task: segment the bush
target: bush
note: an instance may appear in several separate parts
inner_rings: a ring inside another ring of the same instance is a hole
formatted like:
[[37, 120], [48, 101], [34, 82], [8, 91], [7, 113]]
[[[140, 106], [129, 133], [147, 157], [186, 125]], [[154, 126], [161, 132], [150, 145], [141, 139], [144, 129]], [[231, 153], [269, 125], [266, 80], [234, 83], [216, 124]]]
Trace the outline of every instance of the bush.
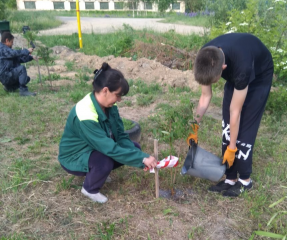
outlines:
[[213, 11], [215, 13], [213, 18], [211, 18], [212, 22], [211, 24], [214, 25], [214, 24], [217, 25], [221, 23], [226, 21], [228, 18], [229, 17], [228, 12], [233, 9], [237, 9], [239, 11], [246, 8], [246, 4], [247, 0], [227, 0], [229, 1], [223, 0], [215, 0], [217, 1], [211, 0], [206, 0], [206, 7], [209, 11]]
[[275, 73], [279, 79], [287, 78], [287, 40], [286, 42], [287, 34], [287, 10], [285, 0], [275, 0], [268, 5], [261, 6], [261, 0], [250, 0], [247, 4], [246, 9], [242, 10], [234, 9], [228, 12], [228, 22], [224, 22], [218, 26], [212, 26], [210, 38], [213, 38], [223, 34], [235, 32], [241, 32], [250, 33], [256, 36], [265, 44], [272, 54], [274, 63]]
[[271, 91], [266, 105], [266, 110], [270, 112], [276, 119], [280, 118], [285, 114], [287, 113], [287, 89], [282, 86], [277, 90], [272, 92]]
[[0, 0], [0, 20], [5, 20], [6, 16], [6, 7], [3, 1], [4, 0]]

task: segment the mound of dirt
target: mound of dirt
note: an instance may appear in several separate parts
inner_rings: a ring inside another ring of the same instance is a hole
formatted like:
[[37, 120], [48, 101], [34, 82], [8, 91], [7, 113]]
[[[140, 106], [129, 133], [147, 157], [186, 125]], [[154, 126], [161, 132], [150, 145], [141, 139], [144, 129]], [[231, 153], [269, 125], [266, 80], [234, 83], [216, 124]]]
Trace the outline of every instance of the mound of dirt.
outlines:
[[[103, 62], [109, 63], [112, 67], [121, 71], [127, 79], [140, 79], [148, 83], [156, 82], [162, 85], [166, 84], [175, 87], [189, 87], [193, 90], [198, 90], [198, 85], [194, 79], [193, 73], [191, 70], [185, 71], [175, 69], [171, 69], [163, 65], [155, 60], [150, 60], [145, 58], [141, 58], [136, 61], [134, 61], [130, 58], [115, 57], [113, 56], [102, 57], [86, 55], [83, 53], [75, 52], [68, 48], [64, 46], [56, 46], [52, 48], [54, 54], [58, 56], [61, 60], [70, 61], [74, 61], [77, 67], [87, 67], [93, 69], [100, 68]], [[52, 67], [59, 73], [59, 68], [61, 68], [57, 66]]]

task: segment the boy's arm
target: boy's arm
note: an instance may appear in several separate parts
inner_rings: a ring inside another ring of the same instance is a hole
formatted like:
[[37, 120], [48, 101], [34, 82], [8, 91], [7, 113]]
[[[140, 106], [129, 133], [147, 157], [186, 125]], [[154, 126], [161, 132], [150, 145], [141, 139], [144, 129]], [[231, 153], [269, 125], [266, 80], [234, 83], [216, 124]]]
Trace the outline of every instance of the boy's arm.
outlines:
[[201, 88], [202, 92], [201, 93], [201, 97], [200, 97], [198, 105], [196, 110], [196, 114], [194, 118], [197, 122], [198, 123], [200, 122], [208, 107], [212, 97], [212, 89], [211, 85], [207, 85], [209, 86], [202, 85]]
[[16, 58], [26, 56], [28, 56], [32, 51], [29, 50], [31, 49], [15, 50], [8, 47], [6, 47], [6, 48], [2, 50], [1, 55], [4, 58]]
[[236, 149], [236, 143], [238, 135], [240, 122], [240, 117], [242, 108], [247, 95], [248, 89], [248, 85], [245, 89], [241, 90], [234, 89], [234, 91], [231, 102], [230, 107], [230, 141], [229, 148], [232, 149]]
[[25, 55], [27, 56], [23, 56], [18, 58], [20, 63], [26, 63], [33, 60], [34, 59], [33, 56], [29, 55]]

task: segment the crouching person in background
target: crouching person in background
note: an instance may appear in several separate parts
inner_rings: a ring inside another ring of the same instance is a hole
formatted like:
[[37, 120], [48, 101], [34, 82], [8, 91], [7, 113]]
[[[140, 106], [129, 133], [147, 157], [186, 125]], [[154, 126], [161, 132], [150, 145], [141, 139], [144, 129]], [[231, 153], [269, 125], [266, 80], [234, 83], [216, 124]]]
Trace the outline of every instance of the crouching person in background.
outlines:
[[104, 62], [100, 70], [96, 70], [93, 83], [93, 92], [87, 95], [73, 107], [68, 117], [59, 148], [59, 160], [63, 168], [69, 173], [78, 176], [85, 176], [84, 183], [81, 192], [95, 202], [104, 203], [108, 200], [100, 191], [111, 171], [123, 165], [127, 165], [140, 168], [146, 167], [151, 168], [156, 167], [157, 163], [156, 159], [148, 154], [141, 151], [139, 144], [131, 141], [128, 136], [124, 131], [123, 123], [119, 115], [118, 109], [115, 102], [121, 101], [121, 97], [127, 94], [129, 90], [129, 85], [121, 72], [110, 67], [107, 63]]
[[25, 66], [21, 65], [21, 63], [25, 63], [37, 58], [30, 55], [33, 51], [32, 48], [20, 50], [13, 50], [12, 48], [14, 41], [14, 36], [8, 32], [4, 32], [1, 37], [0, 50], [0, 81], [4, 86], [4, 90], [8, 92], [15, 92], [19, 87], [20, 91], [20, 96], [35, 96], [37, 93], [29, 92], [27, 85], [30, 80], [30, 76], [27, 76], [27, 72]]

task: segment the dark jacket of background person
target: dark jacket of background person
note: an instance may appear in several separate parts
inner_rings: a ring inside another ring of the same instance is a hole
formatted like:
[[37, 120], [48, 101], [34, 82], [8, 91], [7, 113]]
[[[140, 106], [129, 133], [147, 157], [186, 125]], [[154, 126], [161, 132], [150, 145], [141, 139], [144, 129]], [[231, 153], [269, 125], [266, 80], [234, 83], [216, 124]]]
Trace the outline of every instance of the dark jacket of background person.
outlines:
[[34, 59], [33, 58], [27, 49], [19, 50], [15, 50], [10, 48], [4, 44], [0, 42], [0, 78], [1, 82], [5, 85], [6, 81], [12, 76], [11, 70], [14, 68], [18, 67], [21, 63], [25, 63], [30, 61]]
[[150, 156], [137, 148], [124, 131], [123, 123], [119, 115], [117, 106], [115, 105], [108, 109], [108, 119], [99, 105], [93, 93], [90, 93], [73, 107], [68, 117], [62, 138], [60, 143], [58, 159], [64, 167], [72, 171], [88, 172], [89, 170], [88, 163], [91, 152], [96, 150], [122, 164], [140, 168], [145, 166], [142, 162], [144, 157], [145, 158]]

